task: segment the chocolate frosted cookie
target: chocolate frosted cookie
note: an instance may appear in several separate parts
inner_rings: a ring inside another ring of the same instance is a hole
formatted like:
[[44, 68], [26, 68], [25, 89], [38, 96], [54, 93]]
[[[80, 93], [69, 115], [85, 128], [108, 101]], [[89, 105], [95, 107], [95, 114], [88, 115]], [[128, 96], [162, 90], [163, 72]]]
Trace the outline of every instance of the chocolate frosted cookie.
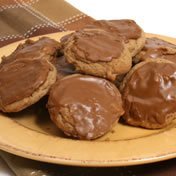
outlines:
[[57, 75], [58, 79], [60, 79], [68, 75], [74, 74], [77, 73], [77, 72], [73, 64], [70, 64], [66, 61], [65, 56], [59, 56], [61, 57], [57, 57], [54, 64], [53, 64], [55, 67], [57, 71]]
[[104, 79], [90, 76], [76, 74], [74, 75], [68, 76], [55, 83], [50, 92], [49, 97], [48, 104], [48, 108], [50, 116], [53, 121], [66, 135], [74, 137], [81, 139], [88, 139], [88, 140], [97, 138], [103, 135], [109, 131], [119, 119], [124, 112], [122, 107], [122, 103], [121, 96], [117, 88], [110, 82]]
[[136, 55], [134, 59], [135, 63], [137, 63], [141, 61], [144, 61], [149, 59], [153, 59], [160, 58], [168, 60], [173, 62], [176, 63], [176, 45], [173, 44], [166, 41], [162, 40], [158, 38], [147, 38], [145, 43], [144, 47], [138, 55]]
[[131, 55], [121, 39], [121, 37], [115, 36], [110, 34], [110, 33], [103, 30], [91, 29], [84, 29], [86, 30], [81, 30], [74, 33], [65, 44], [64, 53], [65, 56], [67, 61], [75, 66], [77, 70], [83, 73], [97, 76], [105, 78], [112, 80], [115, 80], [116, 76], [128, 72], [131, 67], [132, 61]]
[[13, 53], [6, 57], [4, 56], [2, 59], [2, 63], [11, 62], [12, 60], [23, 59], [46, 59], [51, 62], [53, 62], [55, 61], [55, 57], [59, 54], [59, 51], [61, 47], [60, 43], [54, 40], [47, 37], [43, 37], [36, 41], [34, 41], [29, 39], [25, 41], [25, 43], [19, 45]]
[[0, 68], [0, 110], [4, 111], [5, 112], [17, 112], [35, 103], [36, 102], [45, 95], [47, 94], [50, 88], [56, 80], [56, 71], [52, 64], [47, 61], [48, 60], [42, 59], [37, 59], [33, 60], [25, 59], [20, 59], [14, 61], [2, 64]]
[[143, 30], [137, 25], [135, 21], [127, 19], [123, 19], [121, 20], [99, 20], [95, 21], [90, 25], [86, 27], [89, 28], [98, 28], [103, 29], [111, 33], [111, 35], [113, 35], [117, 36], [117, 35], [121, 36], [124, 41], [125, 45], [126, 45], [130, 52], [132, 57], [136, 55], [143, 47], [145, 42], [145, 35]]
[[176, 116], [176, 77], [175, 73], [176, 69], [176, 64], [166, 60], [162, 59], [158, 59], [154, 60], [150, 60], [145, 62], [142, 62], [133, 67], [131, 71], [129, 72], [124, 80], [121, 88], [122, 92], [123, 103], [125, 111], [125, 113], [123, 117], [128, 124], [136, 126], [139, 126], [151, 129], [162, 128], [166, 126], [171, 123]]

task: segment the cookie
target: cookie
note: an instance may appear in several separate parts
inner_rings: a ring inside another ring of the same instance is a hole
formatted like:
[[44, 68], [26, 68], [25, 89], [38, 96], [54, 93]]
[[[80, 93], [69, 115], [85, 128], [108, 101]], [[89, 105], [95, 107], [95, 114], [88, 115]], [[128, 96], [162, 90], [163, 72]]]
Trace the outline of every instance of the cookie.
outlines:
[[91, 29], [87, 29], [85, 30], [81, 30], [74, 33], [65, 44], [64, 53], [66, 60], [70, 63], [74, 65], [75, 65], [77, 71], [87, 74], [101, 77], [106, 78], [110, 80], [115, 80], [117, 76], [125, 73], [129, 71], [131, 67], [132, 63], [132, 59], [130, 54], [127, 48], [124, 44], [120, 37], [111, 35], [110, 33], [103, 30]]
[[60, 41], [63, 46], [71, 37], [74, 33], [75, 32], [69, 34], [62, 36], [64, 37], [61, 37]]
[[127, 45], [132, 57], [136, 55], [143, 47], [145, 42], [145, 35], [143, 30], [137, 25], [135, 21], [127, 19], [124, 19], [120, 20], [99, 20], [95, 21], [90, 25], [86, 27], [89, 28], [98, 28], [103, 29], [110, 32], [112, 36], [113, 35], [119, 35], [123, 38], [125, 45]]
[[52, 64], [46, 60], [44, 59], [37, 59], [33, 60], [27, 59], [21, 59], [13, 61], [12, 61], [5, 64], [1, 65], [0, 70], [0, 109], [4, 112], [18, 112], [35, 103], [45, 95], [47, 94], [50, 88], [56, 80], [56, 71]]
[[76, 74], [74, 75], [68, 76], [55, 83], [50, 92], [47, 106], [49, 111], [50, 116], [52, 120], [58, 127], [61, 130], [67, 135], [73, 137], [81, 139], [86, 139], [88, 140], [97, 138], [101, 136], [110, 131], [112, 127], [116, 124], [120, 117], [124, 112], [122, 107], [122, 103], [121, 96], [117, 88], [110, 82], [104, 79], [85, 75]]
[[150, 129], [162, 128], [166, 126], [171, 123], [176, 116], [176, 78], [175, 74], [176, 68], [176, 64], [166, 60], [162, 59], [157, 59], [155, 60], [150, 60], [140, 63], [133, 67], [131, 71], [126, 76], [121, 87], [122, 96], [125, 113], [123, 117], [128, 125], [138, 126]]
[[154, 38], [147, 38], [143, 49], [135, 56], [134, 61], [136, 63], [150, 59], [154, 59], [159, 58], [165, 59], [173, 62], [176, 63], [176, 45], [173, 44], [158, 38], [152, 37]]
[[69, 64], [66, 60], [64, 54], [63, 56], [57, 57], [56, 58], [55, 63], [53, 64], [57, 71], [57, 78], [60, 79], [68, 75], [74, 74], [78, 73], [75, 68], [73, 64]]
[[21, 59], [46, 59], [51, 62], [55, 62], [55, 58], [58, 54], [59, 56], [59, 51], [61, 47], [60, 43], [54, 40], [47, 37], [43, 37], [36, 41], [34, 41], [30, 39], [26, 40], [25, 43], [19, 45], [13, 53], [6, 57], [4, 56], [2, 59], [2, 63], [11, 62], [12, 60]]
[[121, 88], [120, 87], [124, 79], [127, 74], [126, 72], [126, 74], [122, 74], [122, 75], [116, 77], [116, 78], [113, 82], [117, 88]]

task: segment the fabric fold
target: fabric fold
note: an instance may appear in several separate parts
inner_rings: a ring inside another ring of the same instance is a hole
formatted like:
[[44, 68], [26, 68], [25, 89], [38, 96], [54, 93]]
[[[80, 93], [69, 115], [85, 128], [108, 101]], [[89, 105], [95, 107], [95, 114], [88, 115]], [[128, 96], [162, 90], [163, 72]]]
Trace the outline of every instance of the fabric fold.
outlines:
[[40, 35], [57, 32], [70, 30], [79, 29], [85, 25], [93, 20], [93, 19], [72, 6], [63, 0], [49, 0], [51, 1], [43, 0], [9, 0], [7, 1], [2, 1], [0, 5], [0, 24], [1, 28], [0, 33], [0, 47], [19, 40], [35, 36]]

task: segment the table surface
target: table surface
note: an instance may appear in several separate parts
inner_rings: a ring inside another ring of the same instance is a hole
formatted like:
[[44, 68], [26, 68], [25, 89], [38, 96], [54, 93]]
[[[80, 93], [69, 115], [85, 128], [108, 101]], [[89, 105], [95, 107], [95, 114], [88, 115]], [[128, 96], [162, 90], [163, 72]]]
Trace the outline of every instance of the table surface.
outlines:
[[[82, 0], [67, 0], [67, 1], [77, 8], [96, 19], [133, 19], [146, 31], [150, 33], [155, 33], [163, 35], [171, 36], [172, 37], [176, 37], [176, 25], [173, 25], [173, 20], [172, 20], [176, 15], [175, 9], [176, 1], [174, 0], [160, 1], [162, 0], [154, 0], [156, 1], [150, 0], [144, 1], [136, 0], [130, 1], [132, 0], [123, 0], [119, 1], [109, 0], [104, 1], [100, 0], [96, 0], [92, 1], [88, 0], [80, 1]], [[1, 158], [0, 159], [0, 176], [14, 176], [14, 174], [9, 170], [7, 166]]]

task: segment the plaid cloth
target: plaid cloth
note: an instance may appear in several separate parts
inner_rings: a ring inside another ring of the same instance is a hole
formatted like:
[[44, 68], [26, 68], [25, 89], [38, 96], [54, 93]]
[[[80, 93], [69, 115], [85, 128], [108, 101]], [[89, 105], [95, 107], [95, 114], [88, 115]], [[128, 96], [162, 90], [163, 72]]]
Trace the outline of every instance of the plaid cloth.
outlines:
[[[15, 41], [34, 36], [39, 35], [61, 31], [74, 30], [82, 28], [86, 24], [94, 20], [62, 0], [0, 0], [0, 24], [1, 28], [0, 33], [0, 47]], [[69, 176], [99, 176], [97, 175], [105, 176], [109, 175], [114, 176], [176, 176], [176, 159], [174, 159], [153, 164], [149, 164], [140, 166], [120, 167], [106, 168], [86, 168], [66, 166], [57, 165], [44, 163], [27, 159], [12, 155], [2, 151], [0, 151], [0, 155], [6, 162], [13, 171], [17, 176]]]
[[89, 17], [75, 8], [74, 8], [69, 4], [62, 0], [0, 0], [0, 24], [1, 28], [0, 33], [0, 47], [12, 42], [22, 39], [27, 38], [34, 36], [39, 35], [61, 31], [73, 30], [78, 29], [93, 20], [93, 19]]

